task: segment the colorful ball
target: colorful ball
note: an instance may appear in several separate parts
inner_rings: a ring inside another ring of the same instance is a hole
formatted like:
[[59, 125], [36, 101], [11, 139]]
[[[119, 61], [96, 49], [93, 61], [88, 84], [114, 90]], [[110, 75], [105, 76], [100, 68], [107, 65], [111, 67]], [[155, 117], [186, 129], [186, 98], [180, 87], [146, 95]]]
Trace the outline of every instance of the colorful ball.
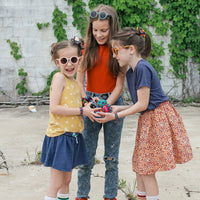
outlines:
[[99, 107], [103, 108], [103, 106], [107, 104], [107, 101], [103, 99], [100, 99], [97, 104], [98, 104]]
[[98, 107], [97, 103], [93, 102], [92, 103], [90, 106], [92, 108], [97, 108]]
[[112, 109], [110, 105], [108, 104], [104, 105], [103, 108], [104, 112], [112, 112]]

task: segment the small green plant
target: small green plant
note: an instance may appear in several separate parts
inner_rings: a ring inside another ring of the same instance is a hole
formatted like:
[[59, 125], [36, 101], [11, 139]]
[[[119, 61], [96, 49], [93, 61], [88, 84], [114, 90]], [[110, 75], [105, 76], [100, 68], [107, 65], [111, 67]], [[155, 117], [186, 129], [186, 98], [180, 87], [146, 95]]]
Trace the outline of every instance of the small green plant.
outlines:
[[40, 31], [44, 26], [46, 28], [51, 24], [48, 22], [46, 23], [37, 23], [37, 26]]
[[29, 164], [31, 159], [30, 156], [29, 152], [27, 150], [26, 152], [27, 158], [24, 159], [22, 163], [24, 165]]
[[27, 73], [26, 71], [25, 73], [23, 68], [19, 68], [21, 69], [18, 69], [18, 75], [20, 76], [21, 80], [16, 86], [17, 91], [18, 89], [18, 94], [21, 95], [25, 95], [26, 92], [27, 94], [28, 89], [27, 91], [26, 85], [27, 83], [26, 78], [28, 74]]
[[134, 180], [133, 190], [132, 188], [131, 190], [131, 186], [127, 186], [127, 184], [126, 180], [120, 179], [118, 185], [118, 189], [122, 191], [126, 196], [128, 199], [129, 200], [137, 200], [137, 195], [135, 194], [136, 190], [136, 180]]
[[10, 54], [14, 56], [13, 57], [17, 60], [20, 60], [18, 59], [22, 58], [22, 56], [19, 52], [20, 48], [18, 46], [17, 42], [11, 42], [10, 38], [9, 40], [8, 38], [7, 43], [11, 44], [10, 45], [11, 50]]
[[183, 103], [190, 103], [194, 102], [195, 98], [191, 97], [187, 97], [189, 98], [185, 98], [183, 101]]
[[26, 157], [22, 163], [24, 165], [38, 165], [42, 163], [40, 162], [41, 156], [41, 149], [39, 152], [36, 147], [35, 152], [35, 157], [33, 161], [32, 162], [31, 157], [28, 151], [26, 152], [27, 156], [27, 159]]
[[126, 188], [127, 184], [126, 186], [126, 181], [122, 179], [119, 180], [118, 189], [122, 190], [120, 189], [122, 189]]
[[35, 160], [31, 162], [29, 163], [31, 164], [33, 164], [38, 165], [42, 163], [40, 161], [41, 157], [41, 152], [42, 154], [41, 150], [39, 151], [38, 152], [36, 148], [35, 153]]

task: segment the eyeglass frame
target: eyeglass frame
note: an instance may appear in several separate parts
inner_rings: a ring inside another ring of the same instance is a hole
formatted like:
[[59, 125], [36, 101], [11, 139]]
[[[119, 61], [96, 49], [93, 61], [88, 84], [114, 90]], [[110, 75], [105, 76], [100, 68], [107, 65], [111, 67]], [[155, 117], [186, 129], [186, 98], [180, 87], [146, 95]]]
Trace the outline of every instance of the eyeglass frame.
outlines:
[[[92, 19], [94, 19], [98, 17], [100, 20], [104, 20], [108, 18], [106, 17], [110, 17], [112, 16], [104, 11], [98, 12], [94, 10], [90, 12], [90, 17]], [[105, 13], [105, 17], [103, 18], [101, 17], [101, 13]], [[93, 17], [91, 14], [93, 13], [97, 14]]]
[[[56, 59], [61, 65], [66, 65], [70, 62], [72, 64], [78, 64], [79, 61], [82, 56], [78, 57], [79, 56], [73, 56], [69, 58], [65, 57], [63, 57]], [[70, 60], [73, 58], [77, 58], [77, 62], [74, 63]], [[62, 59], [64, 58], [68, 61], [64, 64], [62, 63], [61, 60]]]
[[112, 48], [112, 53], [116, 55], [117, 56], [118, 55], [118, 51], [125, 48], [130, 47], [130, 45], [126, 45], [118, 48]]

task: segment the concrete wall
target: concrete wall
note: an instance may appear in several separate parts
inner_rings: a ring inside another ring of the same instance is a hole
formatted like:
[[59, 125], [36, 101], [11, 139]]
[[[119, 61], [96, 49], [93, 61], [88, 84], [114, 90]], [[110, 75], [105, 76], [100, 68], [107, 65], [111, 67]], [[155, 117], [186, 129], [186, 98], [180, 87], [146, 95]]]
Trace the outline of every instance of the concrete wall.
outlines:
[[[46, 86], [46, 80], [49, 74], [56, 68], [55, 64], [51, 62], [50, 51], [50, 47], [52, 43], [57, 41], [53, 32], [53, 26], [51, 23], [53, 11], [57, 5], [58, 8], [67, 14], [68, 24], [65, 28], [68, 38], [71, 38], [76, 35], [80, 38], [80, 34], [72, 24], [73, 19], [71, 6], [68, 6], [67, 2], [63, 0], [50, 0], [52, 1], [44, 0], [0, 0], [0, 91], [4, 91], [7, 95], [0, 94], [0, 102], [9, 100], [8, 96], [10, 96], [11, 100], [17, 98], [17, 90], [15, 89], [16, 85], [19, 81], [18, 70], [20, 68], [24, 68], [24, 71], [28, 72], [27, 80], [28, 82], [28, 87], [31, 92], [38, 92], [43, 90]], [[165, 56], [162, 57], [163, 64], [165, 67], [161, 82], [166, 93], [171, 92], [168, 94], [176, 98], [181, 98], [182, 92], [180, 81], [175, 79], [168, 74], [168, 71], [170, 67], [169, 58], [168, 44], [170, 41], [170, 33], [164, 37], [154, 35], [153, 38], [157, 41], [164, 40]], [[199, 77], [197, 69], [197, 65], [193, 64], [192, 61], [188, 61], [188, 65], [190, 68], [189, 72], [190, 76], [187, 84], [192, 89], [189, 89], [191, 95], [199, 94], [200, 89], [199, 84]], [[11, 50], [9, 44], [6, 42], [8, 38], [13, 42], [17, 42], [20, 47], [20, 53], [22, 54], [22, 58], [17, 61], [10, 54]], [[49, 27], [38, 30], [36, 23], [43, 23], [50, 22]], [[86, 4], [89, 0], [85, 0]], [[177, 87], [173, 88], [175, 84]]]
[[[46, 0], [40, 1], [42, 0], [0, 0], [0, 71], [0, 90], [4, 92], [15, 99], [17, 96], [16, 84], [19, 82], [18, 69], [23, 68], [28, 74], [27, 78], [29, 90], [32, 92], [39, 92], [46, 87], [46, 79], [51, 72], [56, 68], [55, 64], [51, 62], [50, 51], [50, 45], [58, 40], [54, 37], [53, 26], [51, 22], [52, 18], [52, 14], [55, 8], [55, 4], [61, 10], [67, 14], [68, 24], [65, 28], [69, 39], [76, 35], [80, 38], [80, 34], [72, 24], [72, 11], [71, 6], [68, 6], [67, 2], [63, 0], [52, 0], [50, 1]], [[20, 52], [22, 56], [21, 60], [16, 61], [10, 53], [11, 50], [9, 45], [6, 41], [9, 40], [17, 42], [20, 47]], [[36, 23], [43, 23], [50, 22], [50, 26], [41, 30], [38, 29]], [[0, 95], [0, 101], [4, 100], [5, 96]]]

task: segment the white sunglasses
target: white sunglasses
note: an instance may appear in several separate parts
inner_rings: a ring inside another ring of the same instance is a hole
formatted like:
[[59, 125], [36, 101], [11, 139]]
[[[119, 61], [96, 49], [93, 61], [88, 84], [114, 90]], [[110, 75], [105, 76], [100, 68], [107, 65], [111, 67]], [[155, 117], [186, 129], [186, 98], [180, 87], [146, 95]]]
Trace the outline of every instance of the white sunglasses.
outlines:
[[69, 58], [63, 57], [55, 60], [58, 60], [60, 64], [64, 65], [68, 63], [70, 60], [71, 64], [77, 64], [78, 63], [80, 58], [82, 57], [80, 56], [81, 57], [73, 56]]

